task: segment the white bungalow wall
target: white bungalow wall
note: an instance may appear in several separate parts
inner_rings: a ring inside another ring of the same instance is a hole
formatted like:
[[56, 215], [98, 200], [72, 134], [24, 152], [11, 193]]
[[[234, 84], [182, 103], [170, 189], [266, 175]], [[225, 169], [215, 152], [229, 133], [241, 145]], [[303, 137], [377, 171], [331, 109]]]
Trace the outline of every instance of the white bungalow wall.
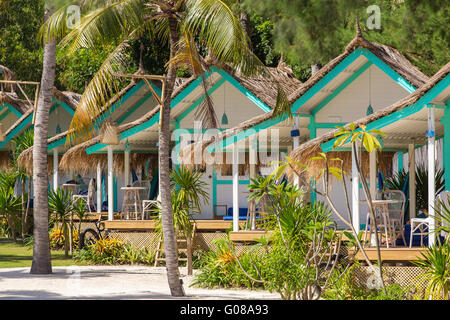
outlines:
[[[375, 65], [372, 65], [343, 90], [332, 100], [329, 103], [316, 113], [315, 119], [316, 123], [324, 123], [337, 122], [348, 123], [366, 116], [369, 103], [369, 68], [370, 70], [370, 88], [371, 106], [375, 112], [391, 105], [409, 94], [406, 90], [402, 87]], [[330, 195], [339, 211], [344, 213], [347, 218], [347, 211], [342, 186], [342, 182], [334, 181]], [[360, 223], [364, 225], [367, 212], [367, 208], [361, 205], [360, 214]], [[350, 178], [346, 179], [348, 189], [347, 191], [351, 202], [351, 183]], [[331, 129], [317, 129], [317, 136], [324, 134]], [[337, 216], [333, 214], [335, 220], [339, 226], [344, 226], [341, 220]], [[407, 154], [405, 153], [404, 166], [407, 171]], [[360, 199], [365, 199], [364, 194], [362, 189], [360, 189]], [[416, 159], [419, 159], [419, 148], [416, 152]], [[325, 201], [322, 197], [318, 196], [317, 201]], [[320, 183], [317, 188], [321, 189]]]
[[[265, 113], [262, 109], [249, 100], [246, 96], [226, 80], [211, 96], [219, 125], [219, 128], [224, 129], [233, 127], [253, 117]], [[233, 204], [232, 194], [232, 176], [222, 176], [218, 169], [216, 179], [221, 181], [216, 184], [216, 205], [227, 205], [229, 209]], [[214, 206], [213, 197], [214, 188], [213, 183], [213, 168], [208, 166], [204, 174], [202, 179], [207, 185], [206, 187], [209, 194], [209, 203], [201, 206], [201, 215], [196, 215], [195, 219], [212, 219]], [[194, 129], [195, 111], [194, 110], [180, 121], [180, 129]], [[247, 193], [247, 184], [239, 184], [239, 207], [248, 208]], [[221, 125], [221, 121], [224, 110], [228, 119], [228, 125]], [[246, 175], [238, 177], [240, 181], [249, 181], [249, 174], [247, 171]]]
[[[225, 81], [219, 88], [212, 93], [211, 97], [217, 117], [219, 128], [227, 129], [235, 126], [246, 120], [265, 112], [247, 98], [247, 97], [231, 84], [229, 82]], [[180, 128], [194, 128], [195, 114], [195, 110], [194, 110], [180, 121]], [[222, 126], [221, 121], [224, 110], [228, 118], [228, 125]]]
[[[343, 90], [339, 94], [320, 110], [317, 112], [315, 120], [317, 123], [326, 122], [342, 122], [347, 123], [361, 118], [366, 116], [367, 110], [369, 103], [369, 71], [370, 69], [371, 95], [371, 104], [374, 112], [384, 108], [394, 103], [409, 94], [406, 90], [402, 87], [375, 65], [372, 65], [366, 70], [356, 79]], [[316, 136], [319, 136], [328, 131], [327, 129], [319, 129]]]

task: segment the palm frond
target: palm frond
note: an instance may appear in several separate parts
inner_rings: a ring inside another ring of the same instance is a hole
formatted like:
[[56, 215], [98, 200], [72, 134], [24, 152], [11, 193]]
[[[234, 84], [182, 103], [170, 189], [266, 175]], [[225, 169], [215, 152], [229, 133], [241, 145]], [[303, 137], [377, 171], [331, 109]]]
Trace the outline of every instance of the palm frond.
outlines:
[[94, 47], [99, 41], [104, 42], [119, 39], [135, 30], [143, 25], [144, 21], [144, 0], [122, 0], [109, 3], [102, 7], [93, 10], [84, 15], [74, 27], [72, 31], [68, 33], [60, 43], [63, 46], [70, 44], [70, 53], [74, 53], [78, 49], [84, 47]]
[[[221, 63], [229, 65], [243, 75], [248, 77], [258, 75], [270, 78], [277, 83], [277, 81], [274, 76], [252, 51], [250, 40], [239, 19], [235, 16], [228, 3], [220, 0], [186, 0], [186, 5], [187, 11], [183, 27], [190, 32], [198, 37], [199, 41], [208, 48], [216, 60]], [[276, 103], [273, 113], [273, 118], [284, 117], [292, 117], [290, 106], [287, 95], [279, 84]]]
[[119, 90], [120, 79], [112, 75], [116, 72], [120, 72], [126, 64], [127, 60], [125, 56], [125, 50], [128, 46], [128, 38], [118, 45], [103, 63], [86, 88], [80, 100], [70, 125], [69, 133], [67, 137], [69, 143], [92, 138], [99, 125], [97, 118], [100, 113], [106, 111], [110, 106], [108, 102]]

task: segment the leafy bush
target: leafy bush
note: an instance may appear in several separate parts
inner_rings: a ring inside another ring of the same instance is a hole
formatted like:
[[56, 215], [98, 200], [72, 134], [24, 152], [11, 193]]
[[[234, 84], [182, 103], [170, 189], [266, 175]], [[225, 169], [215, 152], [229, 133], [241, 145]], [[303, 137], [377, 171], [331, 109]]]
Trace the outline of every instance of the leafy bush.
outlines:
[[450, 244], [446, 243], [442, 245], [436, 245], [426, 250], [422, 255], [420, 260], [412, 262], [421, 268], [425, 272], [417, 277], [421, 280], [421, 281], [427, 283], [427, 287], [424, 293], [424, 298], [439, 299], [443, 298], [446, 299], [450, 299]]
[[342, 277], [338, 278], [336, 273], [333, 280], [335, 281], [334, 285], [327, 289], [323, 294], [323, 298], [327, 300], [405, 300], [413, 298], [410, 292], [410, 288], [404, 288], [397, 284], [393, 284], [386, 286], [386, 292], [382, 289], [368, 289], [356, 284], [354, 271], [360, 265], [356, 263], [349, 268], [349, 270]]
[[[64, 248], [65, 242], [65, 237], [64, 232], [65, 231], [60, 228], [53, 228], [49, 233], [50, 243], [50, 247], [54, 249], [60, 249]], [[79, 234], [78, 230], [73, 230], [72, 233], [73, 246], [78, 248], [78, 244]]]
[[216, 250], [211, 250], [203, 253], [200, 259], [196, 259], [194, 266], [199, 268], [199, 272], [194, 275], [193, 286], [212, 288], [217, 287], [242, 287], [251, 288], [262, 287], [262, 284], [252, 280], [244, 273], [243, 268], [251, 277], [258, 277], [257, 269], [254, 266], [262, 263], [262, 258], [252, 252], [245, 252], [238, 256], [239, 263], [232, 250], [233, 243], [224, 237], [223, 239], [217, 239], [213, 241], [216, 246]]

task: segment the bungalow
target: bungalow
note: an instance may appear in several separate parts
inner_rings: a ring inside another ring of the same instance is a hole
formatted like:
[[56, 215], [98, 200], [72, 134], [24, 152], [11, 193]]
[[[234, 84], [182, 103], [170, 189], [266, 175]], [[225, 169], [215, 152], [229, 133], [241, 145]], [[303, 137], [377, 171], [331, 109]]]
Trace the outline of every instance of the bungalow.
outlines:
[[[281, 64], [276, 68], [270, 68], [271, 75], [267, 77], [245, 77], [226, 68], [211, 67], [202, 77], [179, 80], [172, 96], [171, 113], [171, 127], [174, 142], [188, 141], [192, 140], [192, 134], [196, 134], [196, 121], [201, 118], [200, 114], [207, 98], [211, 101], [216, 115], [219, 115], [219, 132], [236, 125], [252, 117], [270, 112], [276, 103], [278, 85], [282, 87], [285, 92], [291, 92], [300, 86], [301, 82], [295, 78], [291, 70]], [[108, 145], [101, 143], [101, 136], [96, 137], [72, 148], [62, 157], [60, 168], [64, 170], [82, 170], [86, 167], [94, 168], [92, 164], [98, 155], [107, 153], [109, 161], [108, 171], [112, 177], [114, 167], [119, 185], [126, 186], [130, 184], [130, 165], [137, 167], [143, 163], [136, 159], [146, 159], [152, 162], [153, 168], [157, 168], [159, 105], [138, 119], [119, 126], [120, 140], [119, 145]], [[216, 203], [225, 203], [230, 201], [231, 180], [226, 167], [218, 173], [213, 167], [207, 167], [203, 177], [213, 198], [201, 208], [202, 214], [195, 218], [204, 219], [211, 219], [218, 208]], [[116, 188], [114, 183], [108, 183], [110, 187], [108, 195], [108, 199], [114, 200], [115, 206], [108, 205], [109, 220], [113, 220], [113, 214], [118, 208], [117, 204], [123, 196]], [[248, 183], [248, 172], [244, 173], [247, 177], [240, 186], [243, 193]], [[178, 148], [173, 148], [172, 159], [176, 162]], [[205, 96], [203, 84], [207, 85], [207, 96]], [[116, 165], [124, 162], [124, 167]], [[203, 131], [199, 127], [198, 134]], [[124, 161], [127, 157], [131, 161]], [[88, 161], [92, 165], [85, 165]], [[123, 175], [117, 176], [120, 171]]]
[[[428, 208], [416, 208], [415, 174], [409, 176], [409, 216], [414, 219], [417, 215], [417, 209], [426, 209], [429, 217], [434, 218], [436, 205], [435, 200], [437, 196], [435, 188], [435, 163], [439, 161], [444, 169], [445, 191], [450, 191], [450, 114], [449, 110], [450, 84], [450, 61], [424, 84], [414, 92], [393, 104], [374, 113], [352, 122], [359, 128], [364, 124], [368, 130], [375, 129], [383, 131], [386, 135], [382, 140], [383, 150], [387, 149], [408, 150], [408, 168], [410, 172], [415, 172], [416, 162], [416, 151], [417, 145], [425, 145], [427, 156], [426, 164], [428, 168], [428, 199], [434, 199], [428, 202]], [[291, 158], [306, 164], [310, 163], [310, 156], [323, 152], [327, 153], [332, 152], [336, 140], [335, 133], [340, 129], [336, 129], [320, 136], [301, 145], [290, 153]], [[362, 212], [360, 202], [361, 193], [359, 189], [359, 180], [354, 159], [344, 163], [347, 172], [351, 174], [352, 180], [352, 190], [351, 194], [353, 223], [355, 230], [359, 231], [360, 221], [366, 217], [367, 211]], [[376, 176], [377, 170], [376, 163], [376, 153], [372, 152], [368, 167], [364, 175], [369, 177], [372, 197], [375, 197]], [[436, 137], [442, 137], [443, 153], [437, 157], [435, 143]], [[431, 234], [435, 229], [436, 223], [433, 218], [427, 223]], [[436, 237], [430, 237], [429, 245], [433, 245]], [[338, 149], [335, 156], [339, 157], [340, 153]], [[355, 159], [353, 153], [351, 158]]]
[[[106, 120], [115, 122], [121, 124], [131, 122], [145, 114], [147, 106], [155, 106], [157, 103], [152, 94], [143, 81], [138, 81], [132, 80], [129, 84], [118, 93], [114, 98], [109, 101], [108, 108], [106, 106], [103, 111], [99, 113], [95, 122], [99, 126]], [[59, 158], [74, 144], [69, 138], [70, 132], [69, 128], [74, 112], [72, 112], [70, 117], [64, 124], [65, 131], [61, 132], [61, 130], [55, 132], [56, 134], [49, 138], [47, 147], [49, 170], [53, 174], [52, 187], [56, 189], [68, 180], [72, 180], [77, 175], [92, 171], [91, 168], [98, 171], [97, 182], [97, 188], [99, 192], [97, 202], [101, 204], [103, 200], [101, 191], [104, 187], [104, 181], [102, 181], [102, 173], [106, 165], [106, 157], [101, 155], [98, 156], [94, 165], [77, 171], [71, 169], [66, 171], [64, 176], [59, 175]], [[31, 147], [21, 153], [18, 160], [19, 164], [29, 172], [32, 172], [32, 160], [33, 147]], [[55, 125], [54, 120], [51, 119], [49, 133]], [[96, 210], [100, 213], [102, 205], [100, 205]], [[153, 89], [160, 92], [160, 89], [155, 86]], [[78, 104], [80, 96], [75, 103]], [[87, 175], [87, 179], [92, 178]], [[89, 181], [85, 179], [85, 184]]]
[[[186, 165], [192, 164], [193, 155], [207, 153], [213, 157], [221, 151], [234, 151], [239, 155], [239, 149], [249, 149], [256, 143], [256, 154], [261, 155], [261, 148], [258, 149], [257, 144], [261, 136], [265, 139], [271, 134], [279, 135], [271, 140], [274, 153], [284, 149], [291, 151], [303, 143], [327, 132], [339, 125], [344, 125], [367, 115], [378, 111], [398, 101], [424, 85], [429, 78], [412, 65], [408, 60], [395, 49], [386, 45], [369, 42], [363, 36], [358, 25], [355, 38], [348, 44], [343, 53], [328, 63], [290, 94], [289, 98], [293, 120], [287, 117], [274, 117], [272, 111], [262, 114], [243, 122], [237, 126], [213, 136], [206, 137], [201, 141], [180, 150], [180, 161]], [[234, 216], [235, 220], [234, 227], [237, 232], [238, 207], [248, 207], [248, 203], [235, 196], [233, 200]], [[392, 158], [398, 150], [386, 148], [381, 159], [388, 164], [384, 169], [391, 171]], [[236, 178], [233, 186], [236, 194], [238, 194], [240, 179], [237, 165], [233, 170], [233, 174]], [[302, 185], [309, 186], [309, 181], [303, 181]], [[219, 163], [221, 157], [214, 162]]]

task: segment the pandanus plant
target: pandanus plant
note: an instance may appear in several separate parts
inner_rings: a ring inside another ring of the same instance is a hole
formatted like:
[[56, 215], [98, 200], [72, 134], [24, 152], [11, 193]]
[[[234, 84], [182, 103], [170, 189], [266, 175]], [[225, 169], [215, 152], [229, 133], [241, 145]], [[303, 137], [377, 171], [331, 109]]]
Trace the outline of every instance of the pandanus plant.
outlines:
[[58, 188], [56, 191], [52, 189], [49, 193], [48, 199], [50, 212], [54, 213], [53, 214], [53, 219], [56, 224], [60, 223], [60, 238], [62, 234], [64, 237], [64, 243], [65, 255], [67, 256], [71, 246], [70, 244], [72, 231], [70, 227], [70, 216], [73, 210], [73, 206], [71, 196], [71, 192], [62, 188]]

